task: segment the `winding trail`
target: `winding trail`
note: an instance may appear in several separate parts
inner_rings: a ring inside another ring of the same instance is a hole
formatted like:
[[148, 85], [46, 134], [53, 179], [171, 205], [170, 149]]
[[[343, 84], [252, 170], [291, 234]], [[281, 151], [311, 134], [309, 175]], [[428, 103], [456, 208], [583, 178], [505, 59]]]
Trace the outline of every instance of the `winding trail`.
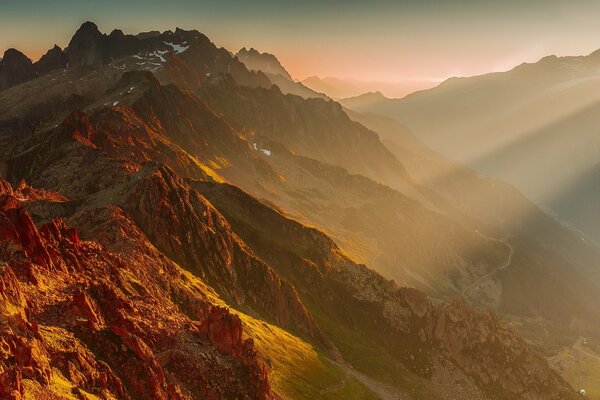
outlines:
[[480, 285], [480, 284], [491, 276], [506, 268], [511, 265], [514, 253], [514, 249], [511, 244], [505, 242], [501, 242], [508, 246], [509, 250], [509, 254], [506, 260], [500, 265], [489, 272], [483, 275], [470, 284], [470, 285], [463, 289], [461, 293], [464, 298], [467, 293], [475, 288]]

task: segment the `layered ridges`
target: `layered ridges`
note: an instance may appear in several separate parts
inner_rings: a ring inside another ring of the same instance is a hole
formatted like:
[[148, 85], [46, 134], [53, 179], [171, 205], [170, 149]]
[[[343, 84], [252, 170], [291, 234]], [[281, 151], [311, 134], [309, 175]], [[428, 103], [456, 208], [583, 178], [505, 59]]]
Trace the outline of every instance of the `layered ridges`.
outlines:
[[[150, 35], [129, 35], [118, 29], [113, 30], [110, 34], [103, 34], [95, 23], [88, 21], [80, 26], [71, 39], [64, 51], [56, 45], [35, 63], [21, 52], [15, 49], [8, 49], [0, 61], [0, 91], [28, 81], [58, 69], [85, 67], [81, 70], [92, 70], [131, 57], [139, 60], [143, 58], [140, 54], [151, 54], [158, 55], [160, 66], [164, 66], [164, 75], [172, 82], [196, 88], [204, 83], [208, 75], [229, 74], [241, 85], [269, 87], [272, 83], [263, 73], [250, 71], [224, 48], [217, 48], [206, 36], [195, 30], [188, 31], [178, 28], [174, 31], [167, 31]], [[152, 70], [157, 70], [155, 62]]]
[[217, 290], [226, 300], [259, 313], [264, 318], [293, 331], [309, 337], [323, 345], [327, 343], [320, 330], [300, 300], [293, 286], [283, 280], [268, 266], [253, 256], [244, 243], [232, 233], [229, 225], [205, 198], [190, 188], [165, 166], [154, 170], [150, 167], [140, 172], [141, 181], [133, 187], [124, 203], [124, 207], [131, 215], [141, 229], [163, 253], [201, 278]]
[[[430, 387], [422, 389], [421, 395], [434, 396], [440, 388], [437, 384], [443, 369], [457, 368], [454, 379], [465, 380], [465, 390], [481, 390], [480, 395], [495, 398], [554, 399], [572, 398], [573, 394], [570, 389], [526, 343], [504, 322], [491, 312], [478, 312], [459, 300], [449, 303], [433, 302], [417, 289], [401, 288], [372, 271], [349, 260], [326, 235], [312, 228], [307, 228], [267, 207], [236, 188], [222, 184], [198, 182], [194, 184], [229, 220], [233, 228], [257, 254], [276, 267], [278, 272], [300, 289], [301, 298], [317, 316], [317, 320], [350, 363], [357, 359], [356, 368], [362, 368], [361, 358], [369, 359], [373, 354], [385, 361], [385, 354], [390, 354], [419, 376], [424, 378]], [[357, 356], [356, 350], [345, 343], [346, 334], [364, 347], [362, 357]], [[393, 370], [394, 366], [386, 364], [386, 369]]]

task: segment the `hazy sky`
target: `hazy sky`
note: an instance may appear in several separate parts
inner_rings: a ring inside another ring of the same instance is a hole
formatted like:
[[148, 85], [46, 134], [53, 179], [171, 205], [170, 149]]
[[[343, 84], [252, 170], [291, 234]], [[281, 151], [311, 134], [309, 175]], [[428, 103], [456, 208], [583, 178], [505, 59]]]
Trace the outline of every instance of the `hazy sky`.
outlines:
[[171, 0], [106, 0], [102, 1], [72, 0], [0, 0], [0, 48], [17, 47], [35, 59], [55, 43], [64, 47], [78, 26], [86, 20], [93, 20], [104, 33], [120, 27], [129, 34], [152, 29], [164, 30], [179, 27], [200, 30], [218, 45], [236, 52], [241, 46], [252, 47], [275, 54], [296, 79], [312, 75], [382, 81], [437, 80], [456, 75], [469, 75], [508, 69], [522, 62], [534, 61], [548, 54], [567, 55], [586, 54], [600, 47], [600, 1], [596, 0], [450, 0], [346, 1], [308, 0], [287, 3], [282, 0], [231, 1]]

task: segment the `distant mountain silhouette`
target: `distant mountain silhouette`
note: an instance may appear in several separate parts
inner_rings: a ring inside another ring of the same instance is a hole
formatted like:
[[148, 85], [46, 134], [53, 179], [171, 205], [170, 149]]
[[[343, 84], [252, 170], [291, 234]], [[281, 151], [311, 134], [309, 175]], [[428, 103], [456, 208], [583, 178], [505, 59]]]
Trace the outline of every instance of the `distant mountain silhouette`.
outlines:
[[322, 92], [335, 99], [342, 99], [359, 96], [365, 93], [370, 92], [381, 91], [385, 93], [387, 97], [396, 98], [404, 97], [406, 95], [425, 88], [430, 88], [436, 85], [436, 82], [423, 80], [406, 80], [395, 82], [362, 81], [354, 79], [343, 79], [332, 77], [321, 78], [317, 76], [311, 76], [301, 81], [304, 85], [318, 92]]
[[248, 69], [264, 73], [271, 81], [274, 85], [278, 86], [283, 93], [297, 95], [306, 98], [326, 98], [327, 96], [321, 93], [316, 92], [299, 82], [295, 81], [274, 55], [266, 53], [261, 53], [253, 48], [249, 50], [242, 48], [235, 56], [244, 63]]
[[469, 78], [453, 78], [433, 89], [414, 93], [399, 101], [373, 98], [344, 99], [343, 104], [351, 109], [385, 115], [403, 123], [418, 137], [435, 150], [484, 174], [507, 180], [544, 207], [549, 209], [562, 221], [587, 234], [592, 239], [600, 243], [600, 214], [596, 212], [585, 213], [585, 218], [580, 210], [592, 210], [599, 200], [594, 179], [588, 181], [592, 187], [585, 191], [579, 191], [579, 197], [569, 196], [569, 203], [563, 200], [571, 184], [594, 171], [600, 157], [600, 137], [598, 133], [600, 96], [600, 51], [587, 56], [575, 57], [546, 57], [536, 63], [521, 65], [508, 72], [495, 73]]

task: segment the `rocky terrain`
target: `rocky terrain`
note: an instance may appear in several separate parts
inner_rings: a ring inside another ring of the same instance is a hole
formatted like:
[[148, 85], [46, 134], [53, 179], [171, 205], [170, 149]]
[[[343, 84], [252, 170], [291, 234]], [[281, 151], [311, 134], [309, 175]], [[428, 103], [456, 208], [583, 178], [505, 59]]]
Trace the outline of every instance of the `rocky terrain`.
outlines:
[[[576, 399], [576, 393], [531, 345], [494, 311], [475, 309], [459, 296], [503, 265], [519, 265], [515, 272], [527, 277], [539, 271], [529, 263], [539, 254], [524, 242], [510, 242], [477, 232], [479, 217], [467, 215], [450, 197], [414, 179], [401, 160], [380, 141], [377, 134], [349, 118], [340, 105], [327, 99], [284, 95], [267, 74], [253, 70], [195, 30], [127, 35], [117, 29], [107, 36], [90, 22], [83, 24], [64, 51], [54, 48], [34, 74], [20, 76], [13, 67], [0, 69], [4, 85], [0, 94], [1, 245], [2, 279], [0, 305], [3, 330], [0, 363], [0, 392], [8, 399], [108, 399], [381, 399], [381, 386], [405, 398], [506, 399]], [[588, 330], [592, 325], [594, 309], [581, 309], [578, 301], [596, 288], [592, 279], [578, 293], [563, 298], [556, 320], [579, 321]], [[533, 316], [549, 318], [547, 310], [528, 296], [487, 300], [500, 311], [510, 299]], [[557, 260], [537, 289], [550, 291], [565, 266]], [[561, 290], [581, 283], [576, 276], [560, 286]], [[380, 273], [362, 264], [363, 258], [377, 263]], [[418, 286], [419, 290], [403, 287], [389, 278]], [[376, 245], [365, 245], [369, 236], [377, 237]]]

